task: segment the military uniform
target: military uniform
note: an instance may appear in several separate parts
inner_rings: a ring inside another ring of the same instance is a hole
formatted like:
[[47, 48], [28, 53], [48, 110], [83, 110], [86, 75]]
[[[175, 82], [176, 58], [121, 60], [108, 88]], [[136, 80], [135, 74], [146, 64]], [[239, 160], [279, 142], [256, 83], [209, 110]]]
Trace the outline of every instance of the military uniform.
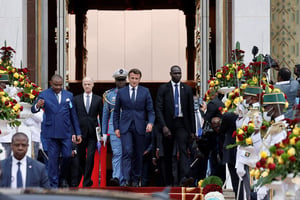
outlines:
[[[116, 180], [117, 178], [120, 184], [121, 182], [122, 184], [123, 178], [121, 167], [122, 150], [121, 139], [116, 136], [114, 131], [113, 124], [113, 115], [116, 98], [118, 90], [118, 88], [114, 88], [107, 91], [103, 94], [104, 103], [102, 121], [102, 133], [105, 134], [109, 134], [110, 136], [110, 142], [113, 153], [112, 160], [112, 165], [113, 169], [112, 178]], [[127, 72], [123, 69], [119, 69], [113, 74], [113, 78], [117, 79], [121, 79], [125, 80], [127, 75]]]

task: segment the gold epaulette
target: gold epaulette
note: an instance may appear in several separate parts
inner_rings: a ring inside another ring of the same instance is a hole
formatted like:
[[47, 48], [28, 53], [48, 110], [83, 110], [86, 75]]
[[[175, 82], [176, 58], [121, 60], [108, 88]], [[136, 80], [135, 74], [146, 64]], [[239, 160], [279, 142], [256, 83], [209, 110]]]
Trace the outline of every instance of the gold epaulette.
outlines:
[[112, 89], [105, 91], [103, 95], [103, 100], [109, 104], [114, 106], [115, 104], [107, 99], [107, 97], [108, 93], [112, 91]]

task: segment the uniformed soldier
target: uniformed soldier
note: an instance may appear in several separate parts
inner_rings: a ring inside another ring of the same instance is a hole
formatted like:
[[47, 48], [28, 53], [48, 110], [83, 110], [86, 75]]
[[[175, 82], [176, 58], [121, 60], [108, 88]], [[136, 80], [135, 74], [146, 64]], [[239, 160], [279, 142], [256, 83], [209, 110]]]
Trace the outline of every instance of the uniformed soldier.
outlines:
[[116, 98], [118, 90], [126, 85], [126, 78], [128, 74], [128, 72], [124, 69], [119, 69], [115, 72], [114, 72], [112, 77], [115, 79], [116, 87], [107, 91], [103, 94], [104, 104], [103, 110], [102, 125], [102, 133], [105, 134], [109, 134], [110, 136], [110, 141], [111, 147], [113, 152], [112, 163], [113, 170], [112, 177], [109, 181], [109, 185], [114, 186], [118, 186], [123, 183], [122, 182], [123, 177], [121, 167], [122, 149], [121, 142], [120, 138], [117, 137], [114, 132], [113, 123], [113, 114], [115, 103]]

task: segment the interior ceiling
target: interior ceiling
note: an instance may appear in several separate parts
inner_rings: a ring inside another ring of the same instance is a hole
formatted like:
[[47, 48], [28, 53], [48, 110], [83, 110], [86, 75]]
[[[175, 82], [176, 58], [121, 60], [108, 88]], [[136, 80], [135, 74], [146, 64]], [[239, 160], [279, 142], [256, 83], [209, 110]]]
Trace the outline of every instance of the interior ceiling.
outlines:
[[160, 9], [178, 9], [184, 11], [185, 14], [195, 14], [195, 0], [69, 0], [68, 12], [71, 14], [81, 13], [85, 13], [89, 10], [93, 9], [94, 10], [139, 10]]

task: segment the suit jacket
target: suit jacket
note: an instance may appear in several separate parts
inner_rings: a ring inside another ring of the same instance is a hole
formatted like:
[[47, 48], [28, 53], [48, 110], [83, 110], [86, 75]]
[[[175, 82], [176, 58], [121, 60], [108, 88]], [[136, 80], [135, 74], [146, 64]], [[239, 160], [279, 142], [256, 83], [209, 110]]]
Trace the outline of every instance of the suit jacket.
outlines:
[[95, 94], [92, 94], [92, 100], [90, 106], [89, 112], [86, 111], [84, 103], [84, 96], [85, 95], [81, 94], [74, 97], [74, 105], [76, 109], [78, 116], [79, 123], [81, 130], [82, 136], [83, 138], [87, 137], [96, 139], [96, 134], [95, 130], [98, 125], [97, 116], [99, 115], [101, 121], [102, 113], [102, 109], [103, 105], [101, 97]]
[[[50, 188], [48, 177], [46, 170], [45, 165], [29, 157], [25, 157], [27, 158], [27, 171], [25, 184], [26, 188], [29, 187], [35, 187]], [[0, 186], [3, 187], [11, 187], [11, 179], [12, 160], [12, 156], [9, 157], [1, 161], [0, 166], [1, 164], [2, 174], [0, 180]]]
[[121, 134], [125, 134], [130, 126], [132, 122], [134, 122], [137, 132], [142, 135], [145, 134], [146, 128], [147, 123], [152, 123], [153, 125], [155, 119], [155, 115], [153, 107], [152, 98], [150, 94], [149, 89], [139, 85], [137, 90], [136, 99], [133, 104], [130, 98], [129, 86], [124, 87], [118, 90], [114, 112], [113, 118], [113, 122], [114, 130], [119, 129]]
[[236, 121], [238, 117], [239, 116], [234, 113], [230, 112], [228, 112], [223, 115], [221, 126], [220, 128], [220, 132], [223, 136], [224, 134], [223, 153], [223, 163], [229, 163], [235, 165], [236, 157], [236, 147], [230, 149], [226, 149], [226, 146], [230, 144], [235, 144], [235, 138], [232, 137], [233, 132], [236, 130]]
[[31, 109], [32, 113], [40, 111], [35, 109], [36, 104], [39, 99], [44, 99], [45, 101], [44, 107], [45, 119], [43, 123], [43, 129], [42, 131], [46, 139], [47, 138], [55, 138], [59, 139], [66, 138], [71, 138], [72, 134], [81, 135], [81, 131], [79, 125], [76, 110], [74, 106], [73, 97], [72, 93], [65, 90], [61, 90], [61, 101], [59, 105], [55, 95], [54, 91], [50, 88], [45, 90], [40, 93], [38, 98], [33, 105]]
[[[170, 82], [164, 84], [160, 86], [157, 93], [156, 104], [156, 115], [158, 123], [161, 127], [166, 126], [170, 129], [173, 129], [174, 121], [173, 123], [175, 109], [174, 108], [174, 97], [172, 85], [170, 80]], [[183, 112], [183, 117], [185, 128], [189, 133], [195, 133], [196, 131], [195, 124], [194, 103], [192, 89], [187, 85], [183, 83], [180, 83], [180, 99], [182, 114]]]
[[299, 84], [297, 80], [292, 79], [292, 80], [289, 81], [289, 83], [281, 84], [276, 83], [274, 86], [278, 88], [284, 93], [286, 94], [288, 103], [289, 104], [286, 113], [284, 113], [286, 119], [287, 118], [291, 118], [292, 120], [293, 114], [293, 107], [295, 103], [295, 100], [297, 96], [299, 88]]
[[214, 99], [210, 101], [207, 105], [207, 112], [205, 114], [204, 119], [210, 123], [211, 123], [211, 119], [214, 117], [218, 117], [222, 118], [222, 117], [221, 113], [219, 109], [220, 107], [224, 107], [224, 103], [217, 97], [214, 98]]

